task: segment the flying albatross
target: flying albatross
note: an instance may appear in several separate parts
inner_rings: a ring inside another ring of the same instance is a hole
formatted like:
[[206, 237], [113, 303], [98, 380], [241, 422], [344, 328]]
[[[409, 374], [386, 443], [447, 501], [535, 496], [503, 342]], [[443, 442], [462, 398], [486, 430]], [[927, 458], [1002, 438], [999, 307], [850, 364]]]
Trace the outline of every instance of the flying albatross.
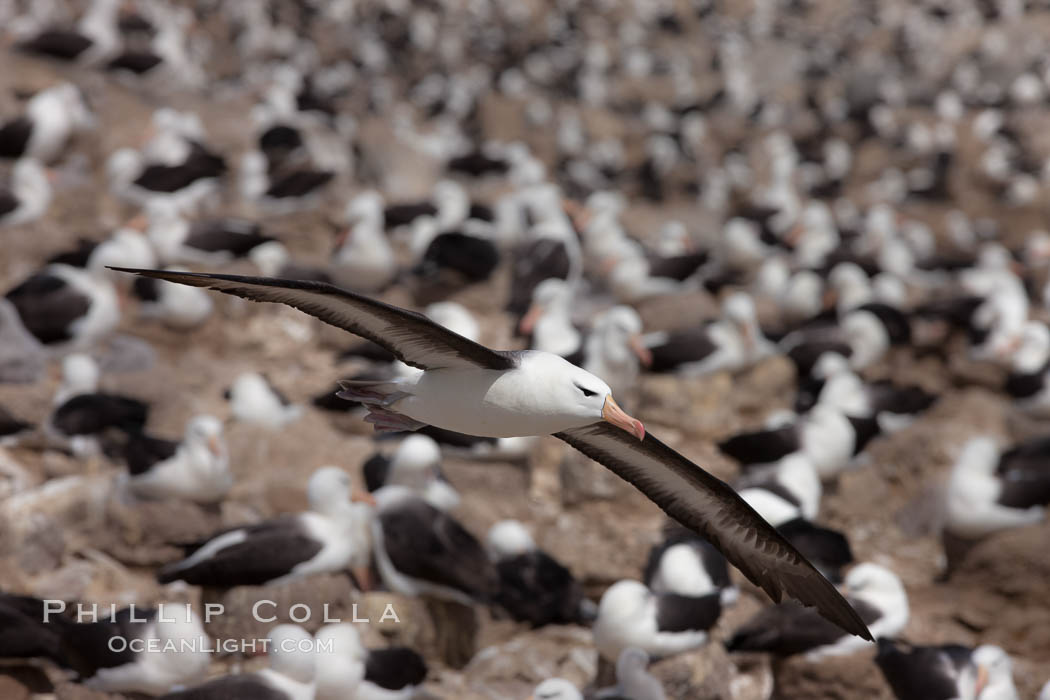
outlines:
[[365, 418], [380, 430], [411, 430], [427, 425], [491, 438], [553, 434], [634, 485], [672, 517], [707, 539], [777, 603], [786, 595], [814, 608], [841, 628], [866, 640], [873, 638], [861, 618], [831, 584], [796, 549], [748, 506], [730, 487], [651, 435], [618, 405], [604, 381], [552, 354], [535, 351], [495, 351], [454, 333], [425, 316], [324, 283], [228, 275], [116, 268], [122, 271], [218, 291], [256, 301], [284, 303], [385, 347], [400, 360], [423, 371], [390, 381], [345, 383], [345, 394], [366, 404], [371, 413]]

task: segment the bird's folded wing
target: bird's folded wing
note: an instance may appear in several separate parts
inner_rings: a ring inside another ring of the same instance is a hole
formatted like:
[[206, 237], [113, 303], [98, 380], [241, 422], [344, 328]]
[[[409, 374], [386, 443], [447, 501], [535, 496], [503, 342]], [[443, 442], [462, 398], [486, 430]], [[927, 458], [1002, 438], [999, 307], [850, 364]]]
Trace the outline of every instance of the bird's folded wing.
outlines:
[[511, 355], [489, 349], [438, 324], [421, 314], [388, 304], [326, 283], [273, 278], [121, 268], [113, 269], [187, 285], [206, 288], [256, 301], [282, 303], [296, 308], [329, 324], [365, 338], [385, 348], [406, 364], [422, 369], [451, 368], [511, 369], [516, 363]]
[[817, 609], [820, 614], [850, 633], [871, 640], [871, 634], [858, 614], [832, 585], [788, 542], [727, 485], [649, 434], [640, 442], [624, 431], [603, 421], [592, 425], [556, 433], [557, 437], [608, 468], [640, 490], [669, 515], [707, 539], [751, 581], [762, 588], [777, 603], [787, 596]]

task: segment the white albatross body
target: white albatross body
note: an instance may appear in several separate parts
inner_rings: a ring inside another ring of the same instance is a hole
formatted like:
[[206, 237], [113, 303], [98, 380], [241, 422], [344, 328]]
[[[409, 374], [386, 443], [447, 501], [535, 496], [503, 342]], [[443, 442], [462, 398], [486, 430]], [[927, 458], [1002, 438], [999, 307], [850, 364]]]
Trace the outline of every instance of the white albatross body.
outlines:
[[428, 422], [435, 427], [487, 437], [507, 437], [552, 434], [634, 485], [672, 517], [709, 541], [776, 602], [788, 596], [813, 607], [842, 629], [868, 640], [874, 639], [859, 615], [818, 570], [724, 483], [648, 433], [641, 422], [621, 410], [604, 381], [557, 356], [537, 351], [509, 352], [495, 351], [453, 332], [421, 314], [320, 282], [121, 268], [123, 271], [214, 290], [254, 300], [283, 303], [381, 345], [403, 362], [422, 371], [417, 375], [392, 380], [344, 382], [342, 395], [362, 401], [371, 412], [364, 418], [379, 430], [415, 430]]
[[[546, 370], [559, 367], [586, 375], [583, 371], [556, 355], [535, 351], [524, 351], [518, 355], [520, 366], [510, 370], [446, 369], [430, 370], [413, 377], [398, 380], [397, 384], [407, 395], [390, 403], [388, 408], [419, 422], [482, 437], [509, 437], [546, 435], [570, 428], [581, 427], [595, 422], [594, 416], [576, 416], [558, 410], [558, 404], [551, 401], [552, 392], [558, 392], [561, 387], [546, 381]], [[605, 383], [593, 377], [585, 388], [609, 393]], [[570, 385], [564, 393], [569, 394]]]

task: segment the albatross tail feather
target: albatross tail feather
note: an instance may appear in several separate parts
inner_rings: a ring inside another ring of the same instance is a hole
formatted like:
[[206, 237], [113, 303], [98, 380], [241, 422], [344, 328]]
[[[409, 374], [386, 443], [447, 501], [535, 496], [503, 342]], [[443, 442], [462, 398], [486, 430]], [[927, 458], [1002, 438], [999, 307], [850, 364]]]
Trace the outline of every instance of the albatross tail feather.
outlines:
[[375, 431], [380, 433], [414, 431], [427, 425], [398, 413], [389, 407], [410, 394], [402, 390], [402, 384], [397, 380], [340, 380], [339, 385], [341, 390], [335, 395], [346, 400], [361, 402], [369, 411], [363, 421], [373, 424]]

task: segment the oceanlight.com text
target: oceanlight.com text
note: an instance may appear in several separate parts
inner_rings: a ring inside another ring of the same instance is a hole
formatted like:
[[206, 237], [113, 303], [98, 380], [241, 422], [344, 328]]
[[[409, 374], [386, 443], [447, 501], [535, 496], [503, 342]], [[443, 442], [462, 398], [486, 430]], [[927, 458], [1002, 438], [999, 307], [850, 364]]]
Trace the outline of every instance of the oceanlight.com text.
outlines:
[[206, 636], [191, 638], [161, 640], [156, 638], [146, 639], [113, 636], [107, 643], [111, 652], [120, 653], [129, 650], [134, 653], [213, 653], [254, 655], [267, 654], [276, 649], [288, 653], [298, 652], [307, 653], [334, 653], [334, 640], [300, 639], [284, 639], [275, 645], [271, 638], [247, 639], [212, 639]]

